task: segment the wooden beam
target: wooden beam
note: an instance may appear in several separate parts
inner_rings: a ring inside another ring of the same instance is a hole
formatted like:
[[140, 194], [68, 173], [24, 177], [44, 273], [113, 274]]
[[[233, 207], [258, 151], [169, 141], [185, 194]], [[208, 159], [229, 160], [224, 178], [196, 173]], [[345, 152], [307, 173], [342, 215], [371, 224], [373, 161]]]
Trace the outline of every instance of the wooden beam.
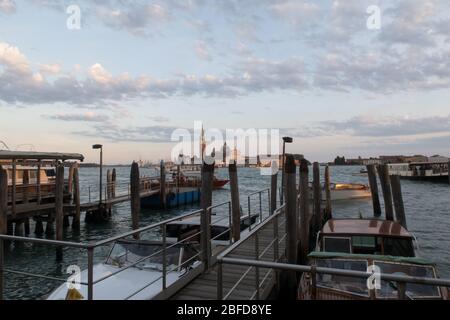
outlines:
[[16, 179], [17, 167], [15, 158], [12, 162], [12, 184], [11, 201], [12, 215], [15, 219], [16, 213], [16, 191], [17, 183]]
[[309, 253], [309, 237], [311, 217], [310, 212], [310, 199], [309, 176], [309, 172], [308, 163], [306, 159], [302, 159], [300, 163], [300, 211], [300, 239], [301, 253], [300, 262], [305, 264], [307, 261], [307, 256]]
[[376, 217], [380, 217], [382, 212], [380, 202], [378, 189], [378, 185], [376, 173], [376, 169], [375, 165], [371, 164], [373, 165], [367, 165], [368, 178], [371, 191], [373, 207], [374, 216]]
[[161, 208], [166, 209], [166, 181], [165, 164], [163, 160], [161, 160], [160, 165], [160, 202]]
[[[138, 163], [133, 162], [131, 167], [130, 180], [131, 202], [132, 224], [132, 229], [135, 230], [139, 228], [139, 219], [141, 206], [140, 203], [140, 176]], [[136, 239], [139, 239], [139, 234], [135, 234], [133, 237]]]
[[278, 169], [277, 165], [275, 161], [272, 161], [271, 170], [272, 170], [271, 181], [271, 189], [270, 194], [271, 198], [270, 203], [270, 214], [273, 214], [277, 207], [277, 193], [278, 173]]
[[240, 240], [240, 236], [241, 232], [240, 228], [241, 220], [240, 204], [239, 193], [237, 166], [235, 161], [231, 161], [229, 164], [229, 169], [230, 185], [231, 195], [232, 217], [232, 226], [233, 238], [235, 242]]
[[[55, 203], [55, 213], [56, 235], [56, 240], [61, 241], [63, 240], [64, 216], [64, 212], [63, 208], [64, 204], [63, 202], [64, 198], [64, 164], [59, 164], [56, 168]], [[57, 247], [56, 250], [57, 261], [61, 261], [63, 257], [62, 254], [63, 254], [62, 247]]]
[[324, 219], [328, 220], [331, 219], [332, 215], [331, 193], [331, 182], [330, 171], [330, 167], [327, 165], [325, 169], [325, 183], [326, 203], [326, 210], [325, 208], [326, 218]]
[[396, 175], [391, 175], [390, 178], [391, 185], [395, 210], [396, 219], [399, 223], [401, 225], [406, 229], [407, 229], [407, 224], [405, 211], [402, 193], [401, 185], [400, 176]]
[[72, 228], [78, 230], [79, 230], [80, 226], [81, 211], [80, 204], [80, 194], [79, 173], [79, 169], [77, 165], [74, 169], [73, 173], [74, 179], [74, 194], [75, 210], [75, 214], [73, 218], [72, 224]]
[[323, 220], [321, 207], [322, 195], [322, 188], [320, 180], [320, 166], [318, 162], [314, 162], [313, 167], [313, 193], [314, 197], [313, 199], [314, 207], [313, 226], [314, 234], [318, 232], [321, 228]]
[[386, 220], [394, 221], [394, 212], [393, 207], [391, 187], [390, 182], [389, 169], [388, 164], [383, 164], [385, 165], [379, 165], [377, 169], [378, 169], [379, 176], [380, 178], [380, 182], [382, 189], [384, 201]]
[[211, 265], [211, 245], [210, 241], [211, 237], [211, 217], [210, 212], [206, 209], [211, 206], [212, 200], [212, 194], [214, 171], [214, 162], [211, 164], [204, 162], [202, 168], [202, 174], [201, 197], [201, 207], [202, 211], [201, 216], [201, 238], [202, 258], [204, 265], [205, 271], [209, 269]]
[[[0, 164], [0, 234], [4, 235], [7, 234], [7, 218], [8, 196], [8, 180], [7, 171], [3, 169]], [[0, 239], [0, 301], [3, 300], [4, 282], [4, 271], [3, 273], [4, 265], [4, 241]]]
[[[284, 171], [286, 190], [285, 188], [286, 212], [287, 242], [286, 246], [287, 256], [287, 262], [291, 264], [297, 264], [298, 238], [297, 232], [298, 232], [297, 200], [296, 179], [296, 169], [294, 156], [288, 153], [285, 157], [285, 163], [283, 167]], [[297, 285], [296, 272], [291, 271], [287, 273], [287, 293], [289, 298], [295, 299], [297, 290]]]
[[37, 203], [38, 205], [41, 204], [42, 199], [41, 186], [41, 172], [42, 164], [41, 160], [38, 161], [37, 174], [37, 182], [36, 186], [37, 190]]

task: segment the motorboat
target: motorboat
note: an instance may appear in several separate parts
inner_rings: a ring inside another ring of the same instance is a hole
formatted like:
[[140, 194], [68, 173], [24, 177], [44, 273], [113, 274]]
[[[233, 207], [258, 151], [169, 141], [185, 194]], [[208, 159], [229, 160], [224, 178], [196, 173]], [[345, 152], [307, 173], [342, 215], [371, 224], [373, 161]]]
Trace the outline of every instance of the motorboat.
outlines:
[[[330, 183], [331, 194], [330, 192], [331, 197], [331, 201], [335, 201], [357, 199], [371, 198], [371, 193], [370, 188], [368, 185], [352, 183]], [[326, 196], [325, 187], [323, 184], [322, 189], [322, 201], [326, 201]], [[311, 184], [310, 186], [310, 196], [313, 200], [313, 189]]]
[[[166, 259], [166, 270], [165, 278], [166, 286], [169, 287], [198, 265], [200, 264], [199, 247], [198, 243], [166, 244], [166, 250], [162, 241], [134, 240], [120, 240], [115, 242], [106, 260], [93, 266], [93, 281], [100, 281], [93, 285], [93, 300], [146, 300], [155, 298], [163, 289], [164, 262], [164, 254]], [[66, 282], [48, 296], [47, 300], [67, 300], [72, 293], [74, 288], [69, 288]], [[86, 300], [88, 296], [88, 285], [81, 285], [76, 289], [78, 300]], [[80, 283], [88, 283], [88, 270], [83, 270], [80, 275]]]
[[[308, 255], [308, 262], [311, 266], [337, 269], [367, 272], [371, 269], [378, 268], [381, 274], [394, 274], [415, 277], [438, 278], [436, 267], [433, 263], [417, 256], [417, 245], [415, 241], [415, 237], [398, 223], [393, 221], [370, 219], [330, 219], [318, 234], [315, 250]], [[304, 273], [301, 278], [298, 291], [298, 299], [303, 300], [374, 300], [399, 299], [399, 289], [396, 283], [380, 280], [379, 287], [372, 287], [367, 284], [367, 279], [340, 275], [333, 275], [322, 273], [317, 273], [314, 280], [310, 274]], [[405, 288], [405, 297], [412, 300], [429, 299], [448, 299], [448, 289], [435, 286], [406, 283]]]

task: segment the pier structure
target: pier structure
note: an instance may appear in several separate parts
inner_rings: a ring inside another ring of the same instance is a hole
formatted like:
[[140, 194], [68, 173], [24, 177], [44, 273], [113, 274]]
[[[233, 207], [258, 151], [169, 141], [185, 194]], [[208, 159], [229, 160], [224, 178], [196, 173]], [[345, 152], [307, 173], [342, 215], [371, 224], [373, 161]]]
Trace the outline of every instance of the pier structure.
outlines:
[[[214, 166], [204, 164], [202, 172], [202, 200], [200, 209], [147, 226], [139, 227], [139, 222], [133, 220], [132, 226], [133, 230], [95, 243], [72, 243], [59, 240], [35, 239], [6, 235], [0, 235], [0, 296], [5, 274], [13, 274], [65, 283], [67, 279], [46, 274], [24, 272], [17, 268], [6, 267], [2, 249], [5, 244], [13, 241], [70, 248], [87, 251], [87, 280], [80, 284], [87, 287], [87, 295], [84, 299], [96, 299], [95, 285], [119, 274], [141, 261], [94, 280], [94, 252], [100, 248], [130, 238], [144, 238], [145, 233], [160, 234], [163, 245], [159, 252], [154, 252], [144, 259], [160, 255], [163, 262], [161, 276], [151, 280], [142, 279], [142, 287], [129, 294], [125, 299], [131, 299], [151, 285], [159, 285], [160, 291], [152, 299], [195, 300], [219, 299], [260, 300], [276, 298], [297, 299], [297, 286], [300, 274], [305, 273], [311, 278], [314, 292], [316, 275], [321, 274], [367, 279], [373, 275], [371, 272], [356, 271], [306, 265], [308, 250], [314, 246], [317, 231], [323, 224], [325, 220], [335, 214], [332, 210], [328, 195], [324, 210], [319, 210], [320, 202], [316, 201], [309, 202], [308, 166], [305, 160], [300, 163], [298, 189], [296, 183], [296, 170], [293, 157], [286, 154], [286, 162], [283, 167], [285, 178], [285, 196], [283, 205], [277, 205], [277, 197], [270, 194], [270, 190], [277, 190], [277, 179], [272, 179], [270, 188], [248, 195], [248, 199], [256, 196], [256, 201], [249, 200], [250, 204], [246, 212], [236, 209], [240, 201], [240, 197], [236, 198], [237, 178], [234, 174], [235, 167], [230, 166], [231, 192], [231, 200], [220, 204], [212, 204], [212, 179]], [[186, 269], [186, 273], [175, 281], [169, 282], [170, 274], [174, 269], [166, 260], [167, 250], [173, 246], [193, 242], [200, 244], [197, 252], [192, 258], [197, 262]], [[389, 207], [385, 212], [386, 216], [406, 226], [399, 180], [384, 174], [381, 180], [386, 184], [382, 190], [384, 199], [392, 199], [394, 212]], [[397, 299], [408, 299], [405, 289], [406, 284], [422, 284], [450, 288], [450, 280], [390, 274], [380, 274], [380, 279], [395, 284], [399, 289]], [[166, 235], [170, 224], [193, 218], [200, 220], [200, 228], [170, 244]], [[255, 213], [257, 218], [252, 226], [238, 233], [241, 226], [236, 225], [237, 217], [248, 217], [250, 222]], [[212, 225], [222, 220], [229, 221], [228, 228], [221, 234], [213, 234]], [[214, 241], [227, 234], [228, 241], [213, 246]], [[133, 216], [140, 210], [138, 202], [132, 200]], [[313, 170], [316, 176], [312, 184], [318, 184], [317, 173], [318, 164], [313, 164]], [[4, 197], [0, 197], [0, 217], [5, 208]], [[379, 205], [374, 202], [374, 218], [379, 216]], [[325, 184], [331, 180], [327, 169]], [[391, 184], [390, 195], [386, 195], [388, 183]], [[6, 228], [0, 219], [0, 232]], [[313, 187], [313, 193], [318, 197], [320, 192]], [[0, 183], [5, 175], [0, 171]], [[260, 200], [267, 193], [267, 201]], [[329, 188], [326, 184], [325, 191]]]

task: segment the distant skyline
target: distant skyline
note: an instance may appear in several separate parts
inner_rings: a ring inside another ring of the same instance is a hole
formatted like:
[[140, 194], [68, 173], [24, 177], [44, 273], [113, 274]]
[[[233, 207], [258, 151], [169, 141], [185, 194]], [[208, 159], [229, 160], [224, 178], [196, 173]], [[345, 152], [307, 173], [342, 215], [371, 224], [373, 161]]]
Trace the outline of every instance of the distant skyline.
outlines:
[[[133, 160], [169, 159], [172, 146], [170, 135], [177, 128], [193, 129], [194, 121], [202, 121], [206, 128], [256, 128], [279, 129], [281, 134], [294, 137], [294, 143], [287, 147], [288, 152], [304, 154], [310, 160], [331, 161], [338, 155], [350, 158], [400, 154], [450, 155], [450, 2], [445, 0], [349, 0], [343, 1], [271, 0], [224, 1], [202, 0], [129, 1], [47, 0], [0, 0], [0, 137], [11, 149], [84, 153], [87, 162], [96, 162], [99, 154], [90, 147], [96, 142], [104, 145], [106, 164], [129, 163]], [[380, 29], [367, 28], [368, 7], [375, 5], [380, 9]], [[65, 12], [70, 5], [80, 8], [80, 29], [68, 29], [75, 11]]]

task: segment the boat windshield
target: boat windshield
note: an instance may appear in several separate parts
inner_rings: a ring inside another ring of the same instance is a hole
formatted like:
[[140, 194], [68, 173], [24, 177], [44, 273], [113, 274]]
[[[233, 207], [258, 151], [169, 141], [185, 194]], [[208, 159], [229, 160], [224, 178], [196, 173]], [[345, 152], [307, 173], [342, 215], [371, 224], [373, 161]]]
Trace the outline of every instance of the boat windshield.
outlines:
[[[141, 269], [150, 269], [162, 271], [163, 267], [163, 243], [129, 242], [116, 242], [106, 262], [108, 264], [120, 267], [125, 267], [137, 262], [138, 262], [134, 267]], [[166, 256], [166, 266], [169, 271], [178, 267], [187, 268], [195, 262], [195, 257], [198, 252], [193, 246], [176, 246], [172, 247], [168, 244], [165, 254]]]
[[[355, 295], [368, 297], [369, 293], [368, 288], [366, 283], [366, 279], [336, 275], [322, 274], [317, 274], [316, 285], [319, 287], [331, 289]], [[317, 259], [316, 263], [318, 267], [332, 268], [339, 269], [367, 272], [367, 261], [363, 260], [332, 259]]]
[[[435, 270], [432, 266], [422, 265], [416, 265], [395, 263], [376, 261], [374, 261], [374, 264], [379, 267], [382, 274], [391, 274], [409, 276], [417, 277], [436, 278]], [[425, 285], [406, 283], [406, 298], [413, 299], [440, 298], [440, 292], [439, 288], [435, 286]], [[395, 282], [381, 280], [381, 289], [376, 290], [376, 296], [380, 298], [391, 299], [389, 298], [396, 299], [398, 296], [398, 288]]]

